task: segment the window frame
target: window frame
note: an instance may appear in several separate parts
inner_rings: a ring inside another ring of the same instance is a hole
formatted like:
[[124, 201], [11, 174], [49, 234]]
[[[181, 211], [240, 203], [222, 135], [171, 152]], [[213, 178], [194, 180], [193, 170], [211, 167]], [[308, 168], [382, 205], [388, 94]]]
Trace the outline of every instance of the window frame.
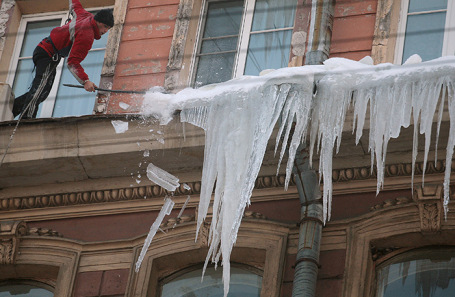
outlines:
[[[68, 11], [61, 11], [57, 12], [48, 12], [33, 14], [26, 14], [21, 16], [20, 22], [16, 36], [16, 39], [12, 55], [10, 61], [10, 65], [6, 81], [12, 88], [13, 86], [18, 66], [21, 59], [20, 54], [22, 48], [27, 27], [28, 24], [34, 22], [50, 20], [54, 20], [61, 18], [61, 25], [64, 25], [68, 17]], [[52, 118], [57, 97], [58, 90], [60, 86], [60, 81], [62, 76], [63, 68], [66, 58], [63, 58], [57, 66], [55, 79], [51, 90], [47, 99], [42, 104], [41, 111], [38, 118]], [[88, 12], [100, 10], [106, 8], [114, 9], [114, 6], [110, 5], [111, 6], [93, 7], [85, 8]], [[101, 48], [90, 49], [89, 52], [104, 50], [106, 53], [108, 49], [109, 40], [107, 40], [105, 47]], [[104, 66], [104, 61], [107, 55], [105, 54], [100, 71], [102, 73]], [[92, 110], [96, 107], [96, 99], [95, 103]], [[22, 95], [20, 94], [15, 94], [15, 96]], [[22, 57], [25, 58], [32, 58], [30, 57]], [[97, 96], [94, 93], [93, 96]]]
[[[257, 34], [290, 30], [293, 34], [295, 27], [295, 18], [292, 27], [274, 29], [270, 29], [251, 32], [256, 4], [256, 0], [244, 0], [242, 16], [238, 38], [231, 79], [240, 77], [240, 76], [244, 75], [247, 59], [250, 40], [252, 35]], [[197, 69], [199, 62], [199, 57], [198, 57], [202, 43], [202, 35], [203, 35], [206, 22], [208, 7], [210, 2], [215, 2], [226, 1], [224, 0], [201, 0], [201, 7], [198, 21], [198, 25], [190, 67], [190, 78], [189, 80], [190, 86], [194, 87], [196, 78]], [[294, 18], [296, 17], [298, 0], [294, 0], [296, 4], [296, 10], [294, 13]], [[289, 44], [289, 61], [291, 58], [291, 44]]]
[[[426, 12], [433, 12], [446, 11], [445, 29], [444, 34], [442, 50], [441, 56], [451, 55], [455, 55], [455, 31], [447, 30], [455, 25], [455, 5], [454, 1], [448, 0], [447, 4], [447, 8], [444, 10], [436, 10]], [[394, 64], [400, 64], [404, 63], [403, 58], [404, 43], [406, 31], [407, 22], [408, 14], [409, 16], [408, 9], [410, 0], [401, 0], [401, 4], [398, 24], [397, 33], [396, 43], [394, 57]], [[420, 13], [412, 13], [411, 15], [422, 14]]]

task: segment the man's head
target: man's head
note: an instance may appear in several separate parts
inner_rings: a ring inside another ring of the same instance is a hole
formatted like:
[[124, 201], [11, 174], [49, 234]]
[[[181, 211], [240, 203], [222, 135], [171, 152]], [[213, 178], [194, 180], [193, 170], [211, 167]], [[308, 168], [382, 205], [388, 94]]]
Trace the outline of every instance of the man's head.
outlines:
[[114, 19], [112, 11], [112, 9], [103, 9], [101, 10], [95, 14], [94, 18], [97, 23], [99, 30], [101, 35], [105, 34], [108, 30], [114, 26]]

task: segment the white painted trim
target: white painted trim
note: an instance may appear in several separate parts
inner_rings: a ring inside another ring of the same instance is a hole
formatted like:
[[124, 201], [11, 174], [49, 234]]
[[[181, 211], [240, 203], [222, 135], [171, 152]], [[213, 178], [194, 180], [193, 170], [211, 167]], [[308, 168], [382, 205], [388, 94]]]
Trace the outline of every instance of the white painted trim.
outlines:
[[203, 2], [201, 5], [199, 16], [198, 25], [196, 32], [195, 42], [194, 42], [191, 60], [190, 63], [190, 72], [189, 70], [190, 76], [190, 86], [194, 86], [195, 82], [196, 73], [197, 69], [197, 65], [196, 61], [198, 61], [197, 55], [199, 51], [200, 47], [202, 43], [201, 38], [202, 40], [202, 34], [203, 28], [205, 25], [207, 8], [208, 6], [208, 0], [202, 0]]
[[407, 13], [409, 4], [409, 0], [401, 0], [400, 17], [397, 32], [396, 44], [395, 48], [394, 61], [395, 64], [402, 64], [403, 53], [404, 47], [404, 43], [407, 21]]
[[239, 36], [239, 40], [236, 58], [234, 61], [233, 77], [235, 78], [243, 75], [245, 67], [248, 50], [249, 43], [252, 24], [254, 12], [255, 4], [256, 0], [245, 0], [242, 22]]
[[455, 4], [453, 0], [449, 0], [448, 3], [447, 9], [446, 18], [445, 28], [449, 28], [449, 30], [445, 30], [445, 33], [443, 49], [443, 56], [451, 55], [455, 55], [455, 32], [453, 29], [455, 25]]

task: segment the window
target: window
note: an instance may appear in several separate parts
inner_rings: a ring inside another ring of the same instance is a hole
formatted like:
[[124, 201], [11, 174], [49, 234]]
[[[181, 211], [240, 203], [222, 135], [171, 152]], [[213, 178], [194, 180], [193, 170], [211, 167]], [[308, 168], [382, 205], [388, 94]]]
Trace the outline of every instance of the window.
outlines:
[[[19, 32], [13, 57], [14, 61], [8, 77], [8, 83], [13, 86], [13, 92], [17, 97], [28, 91], [34, 77], [32, 56], [35, 48], [42, 39], [49, 35], [51, 30], [57, 26], [63, 25], [67, 17], [67, 13], [50, 13], [41, 15], [23, 16], [20, 26]], [[48, 117], [57, 117], [72, 116], [92, 114], [96, 98], [94, 93], [89, 93], [82, 89], [64, 87], [63, 84], [79, 84], [66, 67], [66, 59], [61, 61], [58, 67], [53, 87], [48, 98], [41, 104], [40, 104], [37, 117], [41, 118]], [[100, 40], [96, 40], [87, 56], [82, 63], [82, 65], [89, 76], [96, 83], [100, 76], [103, 63], [108, 34], [104, 34]], [[91, 13], [96, 13], [92, 9]]]
[[377, 279], [377, 297], [382, 297], [405, 296], [409, 297], [413, 296], [424, 297], [440, 297], [451, 296], [455, 291], [455, 256], [454, 249], [432, 249], [432, 250], [409, 252], [391, 259], [388, 263], [386, 262], [378, 268]]
[[53, 289], [48, 286], [43, 284], [40, 285], [38, 282], [17, 281], [19, 282], [13, 281], [8, 284], [0, 285], [0, 297], [51, 297], [55, 295], [49, 290]]
[[453, 55], [455, 52], [455, 31], [452, 29], [455, 24], [455, 9], [453, 1], [443, 0], [436, 0], [432, 1], [422, 0], [402, 0], [401, 17], [399, 26], [395, 62], [399, 63], [403, 62], [413, 54], [419, 54], [424, 61], [434, 59], [446, 55]]
[[262, 70], [282, 68], [288, 66], [292, 33], [294, 22], [297, 0], [251, 0], [223, 1], [205, 0], [203, 7], [203, 14], [204, 18], [201, 22], [201, 29], [194, 68], [194, 86], [197, 87], [212, 83], [222, 82], [243, 75], [258, 75]]
[[[202, 297], [207, 296], [216, 297], [220, 297], [224, 296], [222, 278], [222, 270], [220, 266], [220, 269], [208, 268], [207, 269], [202, 282], [201, 283], [202, 269], [197, 269], [179, 276], [164, 284], [162, 290], [161, 296], [172, 297]], [[235, 267], [231, 267], [231, 272], [230, 287], [228, 297], [259, 297], [261, 291], [262, 277], [248, 270]]]

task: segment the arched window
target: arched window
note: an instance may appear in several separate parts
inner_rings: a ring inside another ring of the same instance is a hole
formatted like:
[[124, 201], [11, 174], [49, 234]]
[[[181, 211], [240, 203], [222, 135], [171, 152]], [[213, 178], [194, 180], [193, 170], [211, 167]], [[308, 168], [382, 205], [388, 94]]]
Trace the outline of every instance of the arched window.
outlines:
[[6, 281], [0, 283], [0, 297], [52, 297], [54, 296], [52, 287], [43, 283], [32, 281], [21, 280], [19, 281]]
[[455, 248], [436, 248], [432, 249], [417, 250], [401, 254], [390, 259], [379, 265], [377, 272], [377, 297], [405, 296], [410, 297], [414, 296], [419, 297], [440, 297], [453, 296], [455, 289]]
[[[175, 277], [169, 278], [163, 282], [162, 291], [161, 296], [172, 297], [201, 297], [205, 296], [218, 297], [222, 297], [223, 295], [222, 268], [215, 270], [212, 266], [206, 270], [202, 283], [201, 281], [202, 269], [198, 269], [190, 271], [187, 270]], [[237, 267], [231, 267], [230, 287], [228, 297], [259, 297], [260, 295], [263, 277], [249, 270]]]

